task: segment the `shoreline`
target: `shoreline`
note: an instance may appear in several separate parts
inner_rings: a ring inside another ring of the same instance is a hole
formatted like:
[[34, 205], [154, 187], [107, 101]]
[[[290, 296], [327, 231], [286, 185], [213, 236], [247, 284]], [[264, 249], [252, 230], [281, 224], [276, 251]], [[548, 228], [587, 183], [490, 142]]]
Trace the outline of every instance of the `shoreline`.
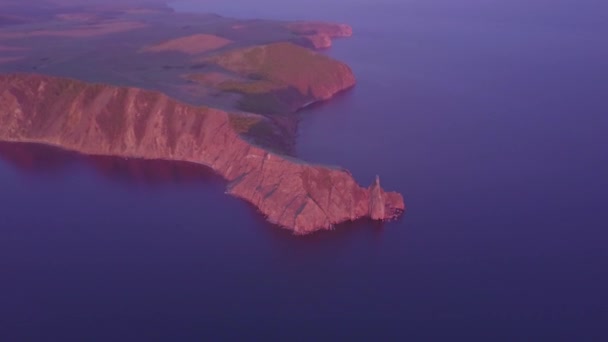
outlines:
[[[214, 106], [218, 99], [209, 89], [215, 89], [220, 97], [230, 92], [222, 89], [222, 83], [189, 83], [182, 78], [182, 68], [159, 71], [154, 69], [167, 63], [186, 66], [205, 57], [206, 64], [190, 72], [203, 76], [218, 71], [234, 80], [232, 86], [242, 90], [241, 99], [249, 97], [250, 105], [258, 106], [269, 100], [272, 106], [298, 108], [281, 114], [281, 120], [298, 120], [297, 113], [313, 105], [327, 101], [355, 86], [355, 79], [349, 66], [313, 51], [315, 46], [302, 47], [310, 37], [310, 29], [323, 36], [335, 38], [351, 36], [353, 30], [347, 25], [316, 22], [285, 22], [222, 18], [213, 31], [225, 46], [218, 55], [213, 49], [192, 56], [161, 51], [143, 54], [136, 52], [147, 46], [159, 46], [155, 25], [151, 24], [134, 31], [101, 33], [99, 37], [112, 47], [117, 34], [133, 42], [127, 50], [109, 50], [114, 64], [133, 59], [139, 67], [117, 71], [113, 64], [96, 55], [105, 51], [84, 55], [78, 51], [88, 46], [77, 44], [88, 36], [78, 33], [82, 26], [80, 21], [68, 21], [62, 29], [71, 39], [55, 34], [38, 46], [31, 43], [40, 40], [35, 37], [19, 42], [15, 47], [32, 47], [25, 51], [24, 63], [29, 63], [42, 54], [55, 53], [53, 40], [75, 45], [74, 51], [69, 51], [60, 60], [72, 61], [64, 65], [47, 56], [43, 69], [33, 72], [13, 72], [9, 63], [0, 68], [0, 123], [0, 140], [21, 143], [43, 144], [82, 154], [153, 160], [184, 161], [208, 167], [227, 181], [227, 193], [250, 202], [272, 223], [301, 234], [332, 228], [336, 224], [368, 217], [380, 220], [391, 220], [401, 215], [405, 208], [401, 194], [382, 191], [378, 179], [368, 188], [360, 186], [345, 168], [309, 163], [289, 154], [271, 152], [296, 138], [290, 131], [283, 131], [273, 120], [274, 116], [263, 111], [247, 110], [259, 117], [239, 114], [235, 111]], [[154, 14], [154, 19], [174, 28], [163, 34], [163, 39], [170, 41], [210, 31], [204, 20], [211, 20], [206, 16], [189, 15], [193, 27], [184, 32], [180, 17], [169, 14]], [[203, 106], [191, 105], [178, 95], [189, 95], [166, 87], [177, 81], [193, 87], [193, 94]], [[139, 12], [135, 14], [119, 14], [113, 21], [137, 23], [151, 14]], [[80, 16], [92, 16], [103, 29], [108, 22], [95, 9], [88, 13], [86, 6]], [[266, 41], [266, 25], [273, 25], [278, 35], [274, 43]], [[0, 27], [0, 43], [16, 42], [9, 38], [2, 39]], [[65, 22], [64, 16], [49, 23]], [[212, 37], [201, 42], [219, 42]], [[73, 69], [73, 65], [88, 66], [82, 69]], [[239, 25], [251, 26], [244, 32]], [[222, 77], [212, 82], [224, 82]]]

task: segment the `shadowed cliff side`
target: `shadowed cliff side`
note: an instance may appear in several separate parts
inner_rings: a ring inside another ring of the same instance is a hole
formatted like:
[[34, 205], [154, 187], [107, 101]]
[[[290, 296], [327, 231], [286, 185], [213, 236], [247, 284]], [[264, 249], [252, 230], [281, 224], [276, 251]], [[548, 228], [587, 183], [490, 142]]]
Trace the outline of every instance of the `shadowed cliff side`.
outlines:
[[228, 193], [251, 202], [272, 222], [300, 234], [331, 228], [335, 224], [364, 217], [385, 220], [395, 218], [404, 210], [403, 198], [398, 193], [384, 193], [377, 180], [370, 189], [360, 187], [346, 170], [307, 164], [298, 160], [269, 152], [242, 138], [231, 119], [234, 114], [212, 108], [192, 106], [180, 103], [159, 92], [123, 87], [86, 83], [70, 79], [38, 75], [12, 74], [0, 76], [0, 141], [31, 142], [53, 145], [87, 154], [109, 155], [150, 159], [180, 160], [207, 165], [230, 182]]

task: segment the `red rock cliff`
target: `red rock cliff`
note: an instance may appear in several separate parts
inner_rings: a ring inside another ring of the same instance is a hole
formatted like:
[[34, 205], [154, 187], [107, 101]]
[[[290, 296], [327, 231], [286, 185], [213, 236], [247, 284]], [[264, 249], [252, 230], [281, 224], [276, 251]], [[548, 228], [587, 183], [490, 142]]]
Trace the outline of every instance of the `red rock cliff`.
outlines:
[[182, 160], [207, 165], [229, 181], [228, 193], [251, 202], [272, 222], [300, 234], [331, 228], [335, 224], [364, 217], [382, 220], [396, 218], [404, 209], [403, 199], [398, 193], [384, 193], [377, 180], [369, 189], [360, 187], [347, 170], [311, 165], [295, 159], [271, 153], [244, 140], [231, 124], [231, 114], [219, 110], [182, 104], [158, 92], [99, 84], [91, 84], [69, 79], [37, 75], [12, 74], [0, 76], [0, 140], [18, 142], [33, 142], [53, 145], [83, 153], [151, 159]]

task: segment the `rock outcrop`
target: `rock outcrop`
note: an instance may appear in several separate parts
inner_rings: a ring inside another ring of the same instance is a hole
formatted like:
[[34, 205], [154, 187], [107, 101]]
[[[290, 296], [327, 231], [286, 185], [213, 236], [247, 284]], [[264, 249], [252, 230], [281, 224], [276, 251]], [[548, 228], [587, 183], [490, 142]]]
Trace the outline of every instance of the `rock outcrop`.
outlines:
[[375, 180], [369, 189], [370, 196], [369, 209], [369, 213], [370, 217], [374, 220], [380, 220], [385, 217], [386, 209], [385, 205], [386, 201], [384, 192], [380, 185], [379, 175], [378, 177], [377, 175]]
[[[156, 160], [183, 161], [205, 165], [230, 182], [227, 192], [251, 202], [272, 222], [301, 234], [329, 228], [338, 223], [363, 217], [384, 220], [398, 216], [404, 209], [402, 195], [382, 191], [378, 181], [368, 188], [360, 187], [347, 170], [309, 164], [294, 158], [298, 118], [293, 112], [314, 102], [326, 100], [355, 85], [355, 76], [347, 65], [310, 49], [330, 47], [332, 38], [351, 36], [353, 30], [347, 25], [316, 22], [291, 22], [226, 18], [215, 15], [172, 12], [158, 0], [43, 0], [9, 0], [0, 4], [0, 141], [30, 142], [56, 146], [89, 155], [103, 155]], [[40, 10], [31, 12], [34, 1]], [[23, 71], [31, 71], [37, 74], [15, 74]], [[75, 1], [81, 3], [75, 7], [69, 5]]]
[[385, 192], [380, 185], [380, 179], [377, 175], [376, 178], [368, 190], [369, 194], [369, 217], [374, 220], [385, 220], [388, 218], [394, 218], [399, 216], [402, 212], [404, 208], [400, 206], [396, 206], [395, 203], [402, 203], [403, 200], [400, 194], [393, 192]]
[[287, 24], [287, 28], [292, 32], [307, 40], [310, 46], [316, 49], [325, 49], [331, 47], [333, 38], [350, 37], [354, 33], [351, 26], [344, 24], [338, 24], [322, 22], [295, 22]]
[[370, 217], [377, 220], [388, 220], [397, 217], [404, 209], [403, 199], [398, 193], [385, 193], [380, 187], [378, 179], [370, 188], [361, 188], [346, 170], [313, 165], [288, 157], [272, 153], [251, 143], [240, 135], [230, 113], [216, 109], [192, 106], [178, 102], [159, 92], [100, 84], [87, 83], [70, 79], [39, 75], [12, 74], [0, 76], [0, 140], [15, 142], [32, 142], [52, 145], [86, 154], [106, 155], [150, 159], [179, 160], [206, 165], [230, 182], [227, 192], [253, 204], [272, 222], [302, 235], [321, 229], [329, 229], [335, 224], [364, 217]]

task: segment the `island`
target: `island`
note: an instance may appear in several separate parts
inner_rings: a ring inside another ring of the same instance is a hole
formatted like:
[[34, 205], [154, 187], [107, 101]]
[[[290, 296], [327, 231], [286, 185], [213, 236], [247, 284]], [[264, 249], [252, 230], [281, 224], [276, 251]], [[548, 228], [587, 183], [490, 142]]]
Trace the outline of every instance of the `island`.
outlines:
[[383, 191], [377, 176], [368, 187], [361, 187], [344, 168], [312, 164], [298, 159], [294, 152], [297, 121], [294, 113], [315, 102], [327, 100], [355, 86], [356, 80], [350, 67], [316, 51], [331, 46], [332, 39], [351, 36], [353, 30], [345, 24], [232, 19], [210, 14], [176, 13], [161, 3], [139, 4], [83, 4], [67, 0], [43, 1], [39, 11], [26, 11], [23, 2], [11, 1], [1, 4], [0, 31], [0, 141], [45, 144], [84, 154], [189, 162], [207, 166], [228, 181], [227, 193], [250, 202], [272, 223], [301, 235], [332, 228], [337, 224], [366, 217], [375, 220], [391, 220], [401, 216], [406, 206], [400, 193]]

